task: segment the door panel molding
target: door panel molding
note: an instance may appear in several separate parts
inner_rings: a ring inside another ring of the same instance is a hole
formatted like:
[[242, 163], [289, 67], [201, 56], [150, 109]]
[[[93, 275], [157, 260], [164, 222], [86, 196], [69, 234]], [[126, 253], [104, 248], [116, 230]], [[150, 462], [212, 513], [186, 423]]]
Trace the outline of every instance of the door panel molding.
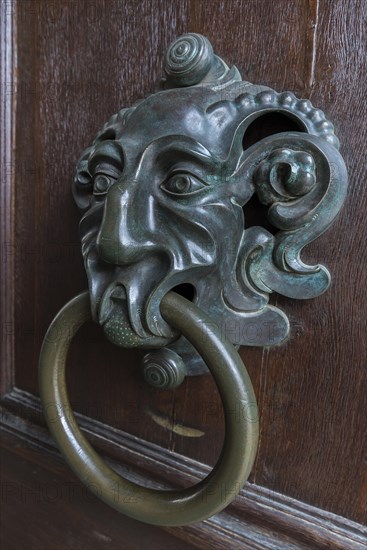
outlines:
[[[227, 510], [203, 522], [183, 527], [162, 528], [199, 548], [239, 548], [275, 550], [282, 547], [297, 550], [309, 548], [351, 550], [361, 550], [365, 548], [367, 530], [360, 524], [255, 484], [246, 483], [245, 487]], [[180, 487], [192, 484], [209, 473], [210, 467], [174, 452], [80, 414], [75, 414], [81, 428], [98, 451], [104, 455], [117, 471], [135, 483], [147, 485], [151, 479], [156, 487]], [[3, 398], [0, 425], [1, 429], [21, 439], [25, 444], [41, 449], [46, 453], [43, 465], [48, 463], [47, 456], [62, 458], [45, 425], [39, 398], [16, 387]]]
[[3, 282], [0, 286], [0, 305], [1, 349], [0, 358], [1, 362], [0, 379], [0, 396], [11, 388], [14, 377], [14, 282], [14, 210], [15, 170], [15, 138], [17, 66], [17, 39], [15, 9], [10, 2], [0, 2], [0, 35], [1, 39], [0, 80], [0, 118], [1, 122], [0, 135], [0, 206], [1, 210], [0, 241], [1, 250], [0, 255], [0, 278]]

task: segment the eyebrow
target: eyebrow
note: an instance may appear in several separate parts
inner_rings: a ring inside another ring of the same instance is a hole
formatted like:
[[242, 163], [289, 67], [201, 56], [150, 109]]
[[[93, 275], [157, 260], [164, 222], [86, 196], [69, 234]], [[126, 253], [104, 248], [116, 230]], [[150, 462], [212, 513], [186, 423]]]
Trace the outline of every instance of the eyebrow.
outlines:
[[147, 147], [143, 153], [142, 158], [147, 155], [154, 154], [155, 150], [159, 147], [158, 153], [156, 157], [156, 161], [169, 160], [173, 154], [179, 154], [182, 156], [182, 160], [190, 160], [205, 167], [219, 164], [219, 159], [214, 156], [206, 147], [196, 140], [188, 136], [176, 135], [169, 135], [161, 137], [154, 141]]

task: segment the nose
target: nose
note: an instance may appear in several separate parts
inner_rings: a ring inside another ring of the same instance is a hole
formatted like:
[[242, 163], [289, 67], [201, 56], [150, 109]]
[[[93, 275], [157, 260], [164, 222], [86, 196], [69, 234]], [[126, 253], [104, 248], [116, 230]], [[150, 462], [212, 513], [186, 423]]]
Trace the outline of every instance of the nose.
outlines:
[[105, 204], [103, 217], [100, 230], [97, 239], [97, 249], [100, 256], [106, 262], [117, 265], [124, 265], [134, 263], [143, 258], [149, 246], [149, 239], [146, 229], [147, 226], [144, 214], [146, 210], [145, 206], [143, 202], [144, 198], [141, 193], [137, 193], [136, 186], [130, 185], [127, 189], [122, 185], [116, 184], [107, 195]]

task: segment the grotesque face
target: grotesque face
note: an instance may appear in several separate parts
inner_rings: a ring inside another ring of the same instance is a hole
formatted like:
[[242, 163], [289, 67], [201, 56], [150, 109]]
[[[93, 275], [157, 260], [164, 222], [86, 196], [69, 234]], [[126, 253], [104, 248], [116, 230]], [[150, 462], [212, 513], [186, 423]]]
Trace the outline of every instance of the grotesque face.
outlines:
[[[159, 305], [166, 292], [186, 282], [194, 287], [194, 299], [236, 344], [269, 345], [283, 340], [288, 334], [288, 321], [282, 311], [267, 305], [269, 291], [275, 290], [289, 296], [309, 298], [322, 292], [329, 283], [327, 271], [319, 266], [309, 269], [299, 259], [300, 249], [322, 231], [322, 227], [302, 239], [300, 233], [307, 217], [301, 206], [307, 202], [315, 209], [320, 203], [320, 190], [316, 184], [316, 172], [326, 173], [325, 156], [312, 137], [299, 133], [272, 136], [244, 151], [242, 144], [245, 131], [254, 118], [268, 111], [284, 112], [297, 119], [306, 132], [322, 135], [326, 148], [337, 144], [332, 129], [319, 126], [325, 118], [307, 102], [300, 102], [291, 93], [278, 94], [267, 88], [253, 86], [236, 78], [222, 87], [212, 84], [163, 90], [149, 97], [134, 107], [122, 110], [105, 125], [79, 161], [74, 182], [74, 197], [84, 213], [80, 226], [83, 253], [89, 284], [93, 317], [101, 324], [108, 338], [116, 344], [125, 347], [157, 348], [168, 345], [184, 356], [193, 352], [188, 343], [174, 333], [161, 317]], [[253, 227], [244, 232], [243, 206], [256, 190], [262, 203], [269, 205], [274, 225], [282, 230], [275, 237], [263, 228]], [[293, 245], [284, 245], [291, 236]]]
[[135, 108], [120, 115], [114, 125], [108, 125], [80, 161], [76, 178], [76, 196], [79, 204], [87, 210], [81, 222], [84, 255], [89, 278], [94, 316], [103, 326], [109, 338], [116, 343], [125, 346], [158, 347], [169, 342], [175, 336], [160, 316], [159, 302], [167, 291], [182, 283], [191, 283], [196, 290], [196, 301], [200, 298], [197, 293], [198, 279], [206, 278], [218, 280], [226, 275], [221, 267], [227, 255], [237, 255], [243, 233], [244, 225], [242, 206], [253, 195], [253, 184], [236, 171], [242, 151], [241, 142], [231, 144], [236, 126], [235, 121], [225, 118], [223, 112], [206, 114], [205, 96], [200, 88], [192, 90], [170, 90], [152, 96]]

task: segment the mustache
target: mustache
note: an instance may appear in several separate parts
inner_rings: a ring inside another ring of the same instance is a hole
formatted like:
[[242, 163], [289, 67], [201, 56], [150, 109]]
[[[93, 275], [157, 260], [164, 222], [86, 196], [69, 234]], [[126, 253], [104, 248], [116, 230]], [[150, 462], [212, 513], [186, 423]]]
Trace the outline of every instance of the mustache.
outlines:
[[164, 295], [172, 286], [163, 284], [170, 278], [171, 271], [168, 259], [157, 254], [134, 264], [124, 266], [109, 264], [101, 260], [95, 246], [90, 248], [85, 258], [85, 263], [89, 286], [93, 319], [104, 327], [112, 318], [119, 319], [124, 326], [129, 326], [140, 339], [148, 338], [152, 336], [164, 338], [172, 338], [174, 333], [161, 316], [159, 306]]

